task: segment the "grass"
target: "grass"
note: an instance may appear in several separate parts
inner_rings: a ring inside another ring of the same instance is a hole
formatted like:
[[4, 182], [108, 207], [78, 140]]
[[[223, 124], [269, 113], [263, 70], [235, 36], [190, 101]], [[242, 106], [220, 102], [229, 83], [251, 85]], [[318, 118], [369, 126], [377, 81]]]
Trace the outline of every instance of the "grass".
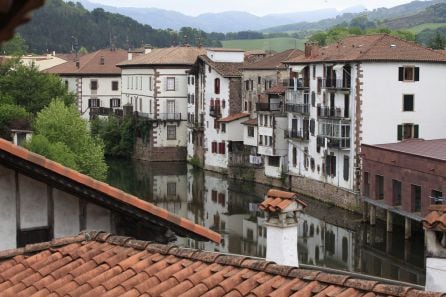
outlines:
[[289, 38], [284, 37], [282, 38], [256, 39], [250, 40], [233, 40], [223, 41], [223, 47], [228, 48], [238, 48], [246, 50], [252, 50], [256, 49], [271, 50], [279, 52], [284, 50], [297, 48], [302, 50], [304, 47], [305, 40], [301, 39]]
[[441, 27], [446, 26], [446, 23], [427, 23], [423, 24], [408, 28], [406, 30], [411, 32], [415, 34], [417, 34], [426, 29], [433, 29], [431, 30], [437, 29]]

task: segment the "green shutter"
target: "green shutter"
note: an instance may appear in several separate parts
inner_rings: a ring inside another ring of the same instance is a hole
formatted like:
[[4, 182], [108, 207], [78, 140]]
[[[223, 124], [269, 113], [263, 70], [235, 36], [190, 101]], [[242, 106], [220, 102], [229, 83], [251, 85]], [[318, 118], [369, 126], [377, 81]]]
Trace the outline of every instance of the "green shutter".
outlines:
[[414, 125], [414, 138], [419, 138], [419, 125]]
[[404, 79], [404, 67], [399, 67], [399, 81], [403, 81]]
[[403, 131], [403, 127], [402, 125], [398, 125], [397, 132], [397, 140], [400, 141], [402, 140]]
[[420, 74], [419, 69], [420, 71], [419, 67], [415, 67], [415, 72], [414, 79], [415, 81], [419, 81], [419, 76]]

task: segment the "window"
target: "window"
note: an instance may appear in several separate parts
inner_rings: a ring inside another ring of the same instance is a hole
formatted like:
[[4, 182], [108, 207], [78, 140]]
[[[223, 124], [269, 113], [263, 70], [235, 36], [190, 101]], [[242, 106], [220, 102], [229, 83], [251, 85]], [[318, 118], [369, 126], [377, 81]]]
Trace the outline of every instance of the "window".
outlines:
[[98, 81], [96, 80], [91, 80], [90, 85], [90, 89], [93, 90], [97, 90], [98, 88]]
[[294, 145], [293, 147], [292, 154], [292, 162], [294, 167], [297, 167], [297, 149]]
[[176, 196], [176, 183], [174, 182], [168, 182], [167, 185], [167, 195], [170, 196]]
[[176, 140], [176, 125], [168, 125], [167, 128], [167, 140]]
[[214, 81], [214, 90], [215, 94], [220, 94], [220, 79], [218, 78], [217, 77]]
[[314, 172], [315, 168], [315, 162], [314, 158], [311, 158], [310, 161], [310, 167], [313, 172]]
[[326, 158], [326, 174], [330, 176], [335, 177], [336, 175], [336, 156], [332, 155], [328, 155]]
[[316, 120], [312, 119], [310, 121], [310, 132], [313, 137], [315, 134], [315, 121]]
[[313, 67], [312, 75], [313, 73], [313, 81], [316, 77], [316, 65], [313, 65], [312, 69]]
[[149, 76], [149, 90], [152, 91], [152, 76]]
[[99, 107], [100, 107], [100, 99], [89, 99], [88, 102], [88, 107], [92, 108]]
[[64, 81], [65, 85], [65, 88], [68, 89], [69, 88], [69, 84], [68, 80], [66, 80]]
[[280, 167], [280, 158], [282, 157], [278, 156], [268, 156], [268, 166], [275, 167]]
[[120, 107], [120, 99], [118, 98], [113, 98], [111, 99], [110, 100], [110, 108], [115, 108]]
[[317, 94], [320, 95], [321, 93], [322, 83], [322, 79], [323, 78], [319, 77], [317, 79]]
[[414, 95], [405, 94], [404, 96], [403, 94], [403, 111], [414, 111]]
[[211, 152], [213, 153], [217, 153], [217, 142], [213, 141], [211, 145]]
[[400, 141], [407, 139], [418, 138], [419, 138], [419, 125], [411, 124], [403, 124], [397, 126], [397, 140]]
[[419, 81], [419, 77], [420, 73], [419, 72], [419, 67], [409, 66], [402, 66], [404, 67], [399, 67], [399, 81]]
[[45, 242], [51, 240], [51, 232], [49, 227], [37, 227], [39, 228], [34, 228], [26, 230], [17, 230], [17, 246], [19, 247], [23, 247], [28, 244], [32, 244], [36, 243]]
[[248, 131], [248, 137], [254, 137], [254, 127], [250, 126], [247, 127]]
[[191, 85], [194, 85], [195, 83], [195, 77], [192, 76], [191, 79]]
[[375, 197], [377, 200], [381, 200], [384, 199], [384, 177], [380, 175], [376, 175], [375, 178]]
[[191, 102], [189, 103], [194, 104], [195, 104], [195, 95], [193, 94], [190, 95], [190, 100]]
[[218, 149], [218, 153], [221, 154], [225, 154], [226, 146], [225, 142], [221, 142], [220, 144], [219, 142]]
[[118, 81], [112, 81], [112, 90], [114, 91], [118, 91], [119, 85]]
[[392, 184], [393, 200], [394, 205], [399, 206], [397, 205], [401, 205], [401, 201], [402, 187], [401, 181], [396, 180], [392, 180]]
[[260, 78], [262, 77], [258, 76], [258, 84], [261, 84], [262, 79]]
[[349, 168], [350, 170], [349, 166], [350, 168], [349, 161], [349, 156], [345, 155], [344, 158], [344, 164], [343, 177], [345, 181], [348, 181], [349, 179]]
[[421, 187], [417, 185], [411, 185], [411, 195], [413, 206], [413, 211], [417, 212], [421, 211]]
[[316, 95], [314, 91], [312, 91], [311, 96], [311, 103], [312, 107], [315, 107], [316, 103]]
[[431, 193], [431, 200], [432, 198], [431, 204], [442, 204], [444, 198], [443, 197], [443, 193], [440, 191], [436, 190], [432, 190]]
[[226, 125], [227, 124], [223, 123], [221, 125], [221, 131], [222, 133], [226, 133]]
[[247, 80], [245, 82], [245, 90], [248, 91], [250, 90], [250, 82], [251, 81]]
[[175, 91], [175, 78], [173, 77], [167, 77], [166, 82], [166, 90], [169, 91]]

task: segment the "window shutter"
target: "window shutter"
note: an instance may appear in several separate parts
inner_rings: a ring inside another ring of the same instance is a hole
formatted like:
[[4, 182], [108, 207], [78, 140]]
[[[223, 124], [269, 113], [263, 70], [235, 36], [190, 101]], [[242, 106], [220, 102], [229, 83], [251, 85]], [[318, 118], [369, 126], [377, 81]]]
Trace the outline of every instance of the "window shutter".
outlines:
[[420, 75], [419, 71], [419, 67], [415, 67], [415, 70], [414, 81], [419, 81], [419, 73]]
[[414, 138], [419, 138], [419, 125], [414, 125]]
[[403, 128], [403, 126], [402, 125], [398, 125], [397, 130], [397, 140], [399, 141], [403, 140], [402, 139], [403, 130], [402, 132]]
[[110, 99], [110, 108], [113, 108], [113, 99]]
[[403, 81], [404, 79], [404, 67], [399, 67], [399, 81]]
[[344, 156], [344, 168], [343, 177], [345, 181], [348, 181], [349, 177], [349, 156]]
[[90, 109], [92, 101], [90, 98], [88, 101], [88, 106]]
[[331, 157], [332, 165], [331, 163], [332, 176], [336, 176], [336, 157], [334, 156]]

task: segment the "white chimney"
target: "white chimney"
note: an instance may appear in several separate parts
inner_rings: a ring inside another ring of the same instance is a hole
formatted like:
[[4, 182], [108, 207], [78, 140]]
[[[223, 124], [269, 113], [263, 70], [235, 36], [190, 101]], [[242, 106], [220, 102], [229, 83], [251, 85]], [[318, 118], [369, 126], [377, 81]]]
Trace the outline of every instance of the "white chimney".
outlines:
[[426, 257], [426, 291], [446, 293], [446, 217], [446, 205], [433, 205], [428, 208], [430, 212], [423, 220], [423, 225], [425, 230], [426, 246], [427, 250]]
[[267, 229], [267, 237], [266, 260], [282, 265], [299, 267], [298, 256], [298, 220], [299, 214], [307, 205], [298, 199], [296, 194], [294, 193], [272, 189], [268, 191], [266, 199], [258, 207], [266, 213], [266, 220], [265, 225]]
[[152, 46], [150, 45], [145, 45], [144, 48], [144, 54], [148, 54], [152, 52]]
[[131, 61], [133, 58], [133, 53], [129, 52], [128, 53], [128, 61]]

